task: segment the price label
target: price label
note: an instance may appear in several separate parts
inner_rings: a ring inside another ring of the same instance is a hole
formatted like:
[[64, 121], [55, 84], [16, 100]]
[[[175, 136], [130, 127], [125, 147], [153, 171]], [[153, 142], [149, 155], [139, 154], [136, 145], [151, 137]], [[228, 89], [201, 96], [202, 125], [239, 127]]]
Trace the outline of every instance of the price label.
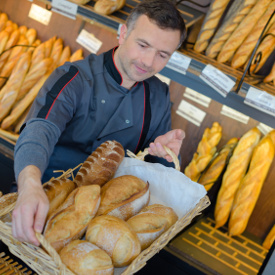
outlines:
[[68, 1], [62, 0], [52, 0], [52, 10], [56, 12], [72, 19], [76, 19], [76, 17], [78, 6], [77, 4]]
[[170, 58], [166, 66], [167, 67], [182, 74], [186, 74], [186, 72], [191, 62], [191, 58], [188, 57], [184, 55], [177, 52], [174, 52]]
[[221, 114], [231, 118], [235, 120], [239, 121], [245, 124], [247, 124], [249, 120], [249, 117], [227, 106], [223, 105], [221, 110]]
[[194, 124], [199, 127], [200, 127], [201, 123], [203, 120], [206, 114], [205, 112], [196, 107], [184, 100], [182, 100], [177, 110], [176, 109], [176, 113]]
[[262, 123], [259, 123], [257, 127], [261, 132], [264, 136], [265, 135], [269, 133], [270, 131], [274, 130], [273, 128], [269, 126]]
[[28, 15], [31, 18], [47, 26], [49, 23], [51, 18], [52, 12], [39, 6], [35, 4], [32, 4]]
[[187, 87], [183, 96], [203, 106], [208, 108], [210, 103], [211, 103], [211, 99], [210, 98], [199, 93]]
[[162, 75], [162, 74], [157, 73], [157, 74], [154, 75], [159, 78], [161, 81], [165, 83], [169, 86], [171, 82], [171, 79], [167, 77]]
[[78, 43], [92, 53], [97, 53], [97, 52], [100, 48], [102, 44], [103, 43], [92, 34], [83, 29], [82, 30], [78, 36], [76, 42]]
[[219, 93], [223, 96], [226, 97], [227, 95], [235, 85], [235, 81], [234, 81], [225, 74], [211, 65], [207, 65], [202, 71], [200, 77], [201, 79]]
[[253, 87], [250, 87], [246, 95], [246, 97], [244, 101], [244, 103], [264, 112], [269, 114], [273, 116], [275, 116], [275, 97], [272, 95], [267, 93], [267, 92], [257, 89]]

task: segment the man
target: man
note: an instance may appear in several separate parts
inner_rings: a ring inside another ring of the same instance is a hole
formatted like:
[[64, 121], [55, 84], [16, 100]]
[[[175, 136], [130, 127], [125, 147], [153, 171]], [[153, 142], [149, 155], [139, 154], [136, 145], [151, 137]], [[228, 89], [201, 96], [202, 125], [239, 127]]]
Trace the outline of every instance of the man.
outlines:
[[15, 174], [18, 186], [18, 199], [13, 215], [12, 229], [14, 237], [21, 241], [26, 241], [39, 246], [39, 242], [35, 236], [35, 231], [42, 232], [48, 210], [49, 204], [41, 183], [51, 179], [54, 170], [65, 170], [72, 168], [81, 163], [102, 143], [107, 140], [116, 140], [122, 144], [124, 148], [136, 153], [148, 147], [151, 155], [149, 161], [159, 161], [160, 157], [169, 162], [173, 161], [166, 153], [162, 145], [167, 146], [178, 155], [185, 134], [181, 129], [171, 130], [170, 99], [167, 85], [158, 80], [154, 75], [164, 68], [173, 52], [180, 46], [186, 35], [185, 25], [179, 12], [169, 0], [144, 0], [133, 11], [121, 29], [118, 47], [99, 56], [91, 55], [81, 61], [66, 64], [55, 71], [46, 82], [33, 105], [16, 145], [15, 152]]

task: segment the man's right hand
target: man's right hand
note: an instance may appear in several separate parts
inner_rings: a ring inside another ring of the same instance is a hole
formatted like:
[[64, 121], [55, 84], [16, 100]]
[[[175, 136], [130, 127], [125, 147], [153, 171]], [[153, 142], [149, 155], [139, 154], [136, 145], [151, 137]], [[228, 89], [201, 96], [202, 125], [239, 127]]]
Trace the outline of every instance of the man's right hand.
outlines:
[[47, 197], [43, 189], [41, 181], [41, 171], [35, 166], [31, 165], [24, 168], [20, 173], [18, 179], [18, 197], [15, 208], [12, 214], [12, 233], [14, 237], [20, 241], [25, 242], [31, 243], [38, 246], [40, 244], [35, 235], [35, 231], [36, 232], [42, 233], [46, 218], [49, 208], [49, 202]]

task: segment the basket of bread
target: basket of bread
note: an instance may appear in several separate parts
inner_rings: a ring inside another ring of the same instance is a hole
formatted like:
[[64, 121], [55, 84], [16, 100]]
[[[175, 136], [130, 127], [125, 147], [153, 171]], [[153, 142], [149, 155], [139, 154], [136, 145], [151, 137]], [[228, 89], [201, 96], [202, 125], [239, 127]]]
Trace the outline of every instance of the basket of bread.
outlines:
[[[141, 160], [139, 156], [127, 154], [131, 157], [125, 157], [125, 150], [118, 141], [106, 141], [99, 146], [78, 168], [77, 172], [73, 173], [73, 169], [63, 172], [61, 176], [44, 183], [43, 187], [49, 199], [50, 206], [43, 234], [36, 233], [41, 245], [37, 247], [27, 243], [20, 242], [13, 238], [11, 227], [11, 214], [17, 198], [17, 193], [10, 193], [0, 198], [0, 238], [8, 247], [11, 253], [23, 260], [29, 267], [39, 274], [133, 274], [142, 268], [150, 258], [158, 252], [178, 233], [191, 223], [192, 219], [200, 214], [210, 203], [203, 186], [192, 181], [175, 168], [169, 168], [157, 163], [148, 163]], [[178, 159], [172, 155], [176, 168]]]

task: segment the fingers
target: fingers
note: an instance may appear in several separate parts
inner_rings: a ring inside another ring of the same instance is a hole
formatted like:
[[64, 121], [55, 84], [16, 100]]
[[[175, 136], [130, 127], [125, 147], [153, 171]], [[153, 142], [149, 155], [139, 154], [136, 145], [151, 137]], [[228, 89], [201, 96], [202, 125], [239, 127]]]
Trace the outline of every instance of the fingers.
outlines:
[[45, 204], [39, 204], [37, 213], [36, 214], [34, 222], [34, 231], [40, 233], [42, 233], [43, 229], [46, 219], [49, 208], [48, 204], [44, 205]]
[[168, 162], [172, 162], [173, 161], [172, 157], [168, 154], [167, 153], [166, 151], [161, 144], [162, 143], [157, 142], [155, 143], [150, 143], [148, 150], [149, 154], [159, 157], [165, 158]]

